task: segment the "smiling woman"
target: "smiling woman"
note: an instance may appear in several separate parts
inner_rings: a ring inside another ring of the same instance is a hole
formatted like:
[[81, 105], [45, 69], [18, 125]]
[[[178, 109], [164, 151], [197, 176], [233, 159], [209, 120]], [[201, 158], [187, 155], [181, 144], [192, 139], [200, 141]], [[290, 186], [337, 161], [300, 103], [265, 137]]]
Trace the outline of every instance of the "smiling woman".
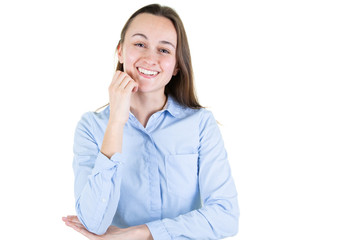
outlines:
[[154, 4], [140, 9], [132, 15], [124, 27], [117, 47], [118, 65], [109, 88], [110, 105], [100, 112], [89, 112], [83, 115], [77, 126], [75, 133], [74, 151], [75, 193], [77, 216], [64, 217], [63, 221], [69, 226], [91, 239], [217, 239], [235, 235], [237, 231], [239, 212], [236, 191], [219, 128], [211, 112], [205, 109], [198, 103], [195, 93], [190, 53], [185, 31], [180, 18], [173, 9]]
[[171, 21], [165, 17], [152, 15], [153, 14], [143, 13], [134, 18], [125, 36], [123, 43], [118, 45], [118, 54], [119, 62], [123, 64], [123, 70], [133, 79], [137, 80], [139, 92], [146, 93], [160, 91], [163, 95], [165, 86], [168, 84], [173, 75], [176, 75], [177, 71], [176, 64], [176, 54], [177, 36], [175, 28]]

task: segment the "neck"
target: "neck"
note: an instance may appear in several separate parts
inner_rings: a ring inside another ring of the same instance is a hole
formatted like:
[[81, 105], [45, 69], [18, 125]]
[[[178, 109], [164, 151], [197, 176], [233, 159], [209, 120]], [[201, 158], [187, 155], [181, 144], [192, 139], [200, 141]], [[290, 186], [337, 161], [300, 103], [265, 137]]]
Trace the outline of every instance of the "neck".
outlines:
[[132, 95], [131, 102], [130, 110], [142, 125], [145, 127], [151, 115], [158, 111], [162, 110], [166, 103], [167, 99], [166, 95], [164, 93], [160, 94], [143, 93], [137, 92]]

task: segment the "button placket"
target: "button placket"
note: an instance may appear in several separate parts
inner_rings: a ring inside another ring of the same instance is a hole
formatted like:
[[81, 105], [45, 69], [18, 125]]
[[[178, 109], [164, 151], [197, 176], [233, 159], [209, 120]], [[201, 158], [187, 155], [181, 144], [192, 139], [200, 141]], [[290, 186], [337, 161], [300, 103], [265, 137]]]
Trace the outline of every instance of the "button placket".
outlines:
[[153, 217], [160, 218], [161, 216], [161, 198], [160, 183], [159, 168], [158, 164], [156, 151], [155, 144], [151, 136], [148, 133], [148, 140], [147, 145], [149, 156], [148, 160], [149, 168], [149, 184], [151, 197], [150, 200], [150, 207], [151, 213]]

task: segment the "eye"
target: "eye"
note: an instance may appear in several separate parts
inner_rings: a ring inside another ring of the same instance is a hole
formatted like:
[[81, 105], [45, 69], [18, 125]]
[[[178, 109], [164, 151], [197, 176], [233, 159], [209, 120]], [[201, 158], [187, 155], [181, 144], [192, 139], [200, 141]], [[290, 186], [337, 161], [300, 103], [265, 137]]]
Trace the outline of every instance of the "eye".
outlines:
[[133, 45], [140, 47], [144, 47], [146, 46], [142, 43], [136, 43]]
[[170, 54], [170, 53], [171, 52], [166, 49], [160, 49], [160, 51], [161, 53]]

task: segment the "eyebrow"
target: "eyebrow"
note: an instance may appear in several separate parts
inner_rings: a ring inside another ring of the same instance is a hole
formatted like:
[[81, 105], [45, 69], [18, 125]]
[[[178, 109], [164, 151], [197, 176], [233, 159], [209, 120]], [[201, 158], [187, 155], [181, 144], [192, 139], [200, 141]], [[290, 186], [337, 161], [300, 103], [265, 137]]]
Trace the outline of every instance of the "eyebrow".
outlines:
[[[160, 42], [160, 43], [170, 45], [175, 49], [176, 49], [175, 45], [168, 41], [163, 40], [161, 41]], [[148, 40], [147, 36], [141, 33], [136, 33], [132, 35], [132, 37], [139, 36], [145, 38], [147, 40]]]

